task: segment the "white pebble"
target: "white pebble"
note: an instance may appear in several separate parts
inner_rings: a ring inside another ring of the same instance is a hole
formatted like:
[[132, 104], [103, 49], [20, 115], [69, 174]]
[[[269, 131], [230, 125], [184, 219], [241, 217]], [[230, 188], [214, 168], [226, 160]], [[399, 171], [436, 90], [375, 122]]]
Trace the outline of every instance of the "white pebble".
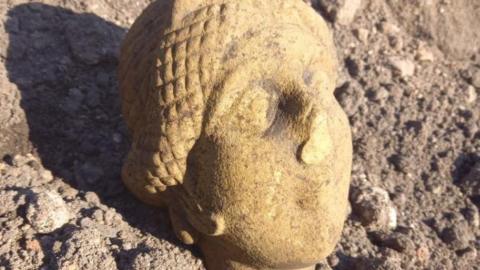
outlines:
[[362, 4], [361, 0], [345, 0], [345, 3], [338, 9], [336, 17], [336, 21], [338, 24], [345, 25], [349, 25], [354, 19], [357, 12], [360, 8]]
[[53, 191], [45, 190], [39, 190], [37, 189], [29, 196], [30, 198], [26, 216], [27, 219], [34, 229], [40, 233], [49, 233], [59, 228], [68, 223], [71, 218], [70, 212], [64, 201], [59, 194]]
[[399, 72], [399, 74], [402, 78], [409, 77], [413, 76], [415, 72], [415, 64], [412, 60], [397, 57], [393, 57], [389, 59], [389, 61], [391, 65], [395, 70]]

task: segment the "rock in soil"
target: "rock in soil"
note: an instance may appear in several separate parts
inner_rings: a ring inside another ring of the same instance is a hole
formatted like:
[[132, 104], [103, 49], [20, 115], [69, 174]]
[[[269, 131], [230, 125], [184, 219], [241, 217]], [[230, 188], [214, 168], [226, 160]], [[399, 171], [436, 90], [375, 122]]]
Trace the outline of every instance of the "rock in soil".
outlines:
[[404, 59], [397, 57], [391, 57], [390, 62], [395, 71], [398, 72], [399, 76], [403, 78], [413, 76], [415, 72], [415, 63], [412, 61], [408, 59]]
[[71, 218], [70, 210], [60, 195], [54, 191], [39, 189], [39, 188], [31, 191], [28, 197], [29, 202], [27, 208], [26, 217], [27, 219], [34, 229], [40, 233], [50, 233], [68, 223]]
[[362, 0], [317, 0], [315, 4], [318, 8], [320, 8], [329, 19], [341, 25], [347, 26], [352, 23], [358, 11], [362, 6]]
[[480, 89], [480, 68], [478, 68], [474, 73], [472, 77], [472, 85], [477, 88]]
[[354, 187], [351, 192], [351, 199], [350, 199], [354, 213], [359, 217], [363, 225], [371, 231], [386, 231], [397, 228], [397, 212], [386, 191], [378, 187], [369, 187], [360, 187], [358, 188]]

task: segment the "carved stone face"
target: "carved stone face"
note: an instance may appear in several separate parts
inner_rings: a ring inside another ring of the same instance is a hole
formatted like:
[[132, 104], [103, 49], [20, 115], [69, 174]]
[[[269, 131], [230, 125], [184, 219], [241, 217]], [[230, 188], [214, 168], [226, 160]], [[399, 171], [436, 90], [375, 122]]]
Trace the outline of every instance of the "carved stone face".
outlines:
[[[245, 44], [229, 62], [231, 66], [235, 66], [221, 85], [222, 89], [214, 99], [215, 106], [211, 111], [204, 132], [192, 152], [188, 165], [194, 168], [204, 167], [192, 173], [197, 189], [195, 193], [201, 205], [224, 219], [225, 228], [223, 234], [209, 239], [211, 246], [223, 246], [225, 250], [235, 250], [238, 261], [245, 257], [264, 266], [280, 268], [312, 265], [329, 254], [340, 236], [346, 213], [351, 160], [351, 141], [348, 120], [333, 96], [334, 79], [327, 76], [334, 67], [329, 55], [322, 54], [322, 47], [311, 37], [298, 30], [286, 27], [279, 31], [265, 31], [256, 36], [254, 44]], [[259, 56], [258, 51], [266, 52]]]
[[176, 235], [186, 244], [200, 244], [209, 270], [296, 269], [313, 265], [331, 252], [340, 235], [346, 215], [348, 190], [352, 156], [350, 131], [347, 118], [333, 96], [336, 77], [336, 58], [332, 40], [325, 22], [300, 0], [282, 1], [249, 0], [235, 1], [207, 0], [166, 0], [154, 2], [139, 18], [127, 35], [122, 49], [119, 72], [124, 116], [132, 136], [132, 146], [124, 164], [122, 175], [123, 181], [136, 196], [147, 203], [168, 208]]

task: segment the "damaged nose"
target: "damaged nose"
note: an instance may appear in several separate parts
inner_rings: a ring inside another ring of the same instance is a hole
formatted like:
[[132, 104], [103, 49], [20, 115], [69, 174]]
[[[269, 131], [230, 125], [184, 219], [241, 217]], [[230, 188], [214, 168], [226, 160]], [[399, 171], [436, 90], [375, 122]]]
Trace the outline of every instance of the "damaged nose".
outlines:
[[305, 142], [302, 147], [300, 153], [300, 158], [303, 163], [310, 165], [314, 165], [319, 163], [323, 161], [331, 152], [333, 148], [333, 143], [328, 127], [328, 120], [325, 114], [319, 114], [313, 110], [311, 117], [310, 131], [309, 138]]

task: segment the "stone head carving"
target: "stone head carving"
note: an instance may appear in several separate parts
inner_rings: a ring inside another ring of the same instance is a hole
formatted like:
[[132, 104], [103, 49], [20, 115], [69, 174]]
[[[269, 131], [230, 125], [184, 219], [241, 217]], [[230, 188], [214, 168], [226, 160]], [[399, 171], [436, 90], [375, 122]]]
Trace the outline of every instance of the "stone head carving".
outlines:
[[336, 77], [336, 57], [332, 39], [324, 20], [300, 0], [280, 1], [245, 0], [230, 1], [210, 0], [166, 0], [153, 2], [137, 20], [128, 33], [122, 48], [119, 71], [123, 113], [132, 138], [132, 145], [122, 171], [123, 181], [136, 196], [147, 203], [168, 208], [174, 230], [179, 238], [187, 244], [198, 244], [203, 251], [208, 269], [306, 269], [325, 257], [331, 252], [340, 236], [346, 214], [351, 162], [351, 140], [348, 120], [333, 96]]

